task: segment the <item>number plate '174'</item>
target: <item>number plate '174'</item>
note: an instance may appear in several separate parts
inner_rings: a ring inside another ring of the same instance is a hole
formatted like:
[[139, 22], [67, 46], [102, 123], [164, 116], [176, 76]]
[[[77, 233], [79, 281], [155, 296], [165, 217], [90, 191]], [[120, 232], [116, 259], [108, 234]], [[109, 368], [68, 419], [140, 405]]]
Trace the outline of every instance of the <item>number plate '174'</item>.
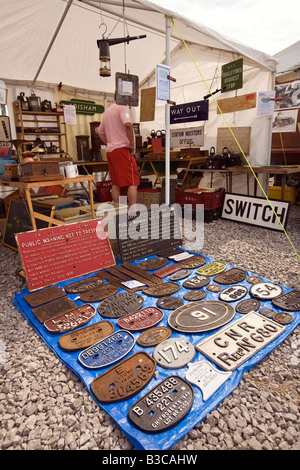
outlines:
[[263, 348], [281, 334], [286, 329], [275, 322], [252, 311], [246, 315], [210, 337], [205, 341], [199, 343], [195, 346], [197, 350], [224, 370], [229, 371], [234, 370]]
[[143, 431], [150, 433], [162, 432], [173, 427], [187, 415], [192, 406], [194, 399], [194, 393], [190, 384], [183, 379], [177, 376], [170, 376], [161, 382], [143, 397], [132, 405], [129, 410], [128, 415], [133, 424]]

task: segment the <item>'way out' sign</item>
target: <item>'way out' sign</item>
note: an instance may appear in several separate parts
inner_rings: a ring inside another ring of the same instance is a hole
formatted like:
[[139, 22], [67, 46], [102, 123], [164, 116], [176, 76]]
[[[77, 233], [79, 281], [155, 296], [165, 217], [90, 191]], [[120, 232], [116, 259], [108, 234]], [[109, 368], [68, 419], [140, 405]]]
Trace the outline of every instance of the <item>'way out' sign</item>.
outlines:
[[208, 100], [204, 100], [202, 101], [198, 101], [179, 105], [171, 106], [170, 109], [170, 124], [180, 124], [190, 122], [200, 121], [204, 120], [208, 120]]
[[[258, 197], [239, 195], [241, 194], [226, 194], [223, 205], [222, 214], [222, 218], [245, 223], [279, 231], [283, 231], [282, 227], [286, 226], [289, 209], [289, 202], [270, 200], [272, 208], [267, 200], [268, 199]], [[277, 216], [273, 213], [276, 212]], [[274, 212], [272, 209], [273, 206]]]

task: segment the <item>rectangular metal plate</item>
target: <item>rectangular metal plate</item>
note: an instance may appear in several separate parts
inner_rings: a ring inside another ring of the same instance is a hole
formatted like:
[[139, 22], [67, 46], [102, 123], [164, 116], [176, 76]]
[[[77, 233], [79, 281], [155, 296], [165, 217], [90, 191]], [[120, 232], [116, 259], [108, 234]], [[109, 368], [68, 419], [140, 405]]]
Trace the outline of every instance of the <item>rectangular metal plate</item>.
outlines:
[[57, 286], [51, 286], [51, 287], [24, 296], [24, 298], [29, 305], [33, 308], [52, 301], [62, 297], [66, 296], [66, 292], [65, 292]]
[[159, 278], [161, 279], [171, 274], [180, 270], [181, 270], [181, 267], [177, 265], [173, 264], [172, 266], [172, 264], [154, 272], [153, 274]]
[[78, 307], [72, 300], [67, 297], [63, 297], [33, 309], [32, 310], [33, 315], [42, 323], [57, 316], [68, 312]]
[[231, 371], [236, 369], [281, 334], [286, 329], [283, 326], [255, 312], [250, 312], [215, 334], [206, 340], [199, 343], [195, 346], [198, 351], [203, 354], [221, 368], [227, 371]]
[[55, 284], [58, 282], [82, 276], [115, 264], [115, 260], [110, 245], [109, 241], [105, 233], [102, 220], [97, 219], [85, 221], [78, 223], [63, 225], [40, 230], [16, 234], [17, 240], [29, 290], [32, 291]]

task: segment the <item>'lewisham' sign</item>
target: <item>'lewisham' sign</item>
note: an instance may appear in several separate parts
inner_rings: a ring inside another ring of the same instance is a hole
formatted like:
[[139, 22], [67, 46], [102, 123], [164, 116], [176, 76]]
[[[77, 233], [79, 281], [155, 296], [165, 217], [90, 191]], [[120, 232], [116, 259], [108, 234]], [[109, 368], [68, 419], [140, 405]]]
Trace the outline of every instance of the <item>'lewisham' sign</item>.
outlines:
[[104, 106], [100, 105], [97, 105], [94, 101], [84, 100], [75, 99], [71, 99], [70, 101], [63, 100], [58, 104], [74, 105], [76, 110], [76, 114], [93, 115], [96, 113], [100, 113], [100, 114], [104, 112]]
[[201, 101], [193, 102], [180, 105], [170, 106], [170, 124], [179, 124], [183, 123], [199, 121], [208, 120], [208, 100]]
[[[283, 231], [283, 227], [285, 228], [287, 221], [289, 209], [289, 202], [274, 200], [270, 200], [272, 208], [267, 200], [268, 199], [258, 197], [239, 195], [241, 194], [231, 194], [229, 193], [225, 195], [222, 212], [222, 218], [267, 228], [279, 231]], [[277, 216], [273, 213], [276, 212]], [[272, 209], [273, 206], [274, 212]]]

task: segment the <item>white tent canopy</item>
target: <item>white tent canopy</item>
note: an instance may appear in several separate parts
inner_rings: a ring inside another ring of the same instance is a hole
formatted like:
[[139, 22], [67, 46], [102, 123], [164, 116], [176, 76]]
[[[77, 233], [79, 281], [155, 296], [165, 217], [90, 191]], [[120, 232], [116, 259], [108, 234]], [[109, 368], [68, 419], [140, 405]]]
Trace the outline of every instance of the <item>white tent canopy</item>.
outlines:
[[300, 41], [295, 43], [274, 55], [274, 58], [278, 61], [277, 72], [286, 72], [291, 70], [300, 69]]
[[[36, 83], [57, 84], [61, 82], [66, 85], [89, 90], [97, 90], [103, 92], [114, 92], [114, 72], [125, 72], [125, 58], [127, 68], [126, 72], [138, 75], [142, 81], [153, 68], [154, 64], [163, 60], [165, 51], [165, 15], [173, 16], [185, 41], [200, 45], [237, 53], [250, 58], [269, 70], [275, 70], [276, 62], [272, 57], [231, 40], [210, 29], [192, 22], [147, 0], [124, 0], [125, 9], [122, 0], [17, 0], [11, 2], [0, 0], [1, 12], [0, 22], [1, 26], [1, 44], [0, 49], [1, 77], [5, 82], [16, 81], [31, 86]], [[113, 37], [135, 36], [141, 34], [147, 34], [146, 38], [127, 44], [125, 54], [123, 44], [111, 47], [112, 78], [99, 78], [99, 52], [96, 41], [101, 38], [105, 30], [98, 27], [103, 23], [108, 26], [106, 36]], [[171, 40], [171, 50], [180, 42], [177, 31], [173, 29]]]

